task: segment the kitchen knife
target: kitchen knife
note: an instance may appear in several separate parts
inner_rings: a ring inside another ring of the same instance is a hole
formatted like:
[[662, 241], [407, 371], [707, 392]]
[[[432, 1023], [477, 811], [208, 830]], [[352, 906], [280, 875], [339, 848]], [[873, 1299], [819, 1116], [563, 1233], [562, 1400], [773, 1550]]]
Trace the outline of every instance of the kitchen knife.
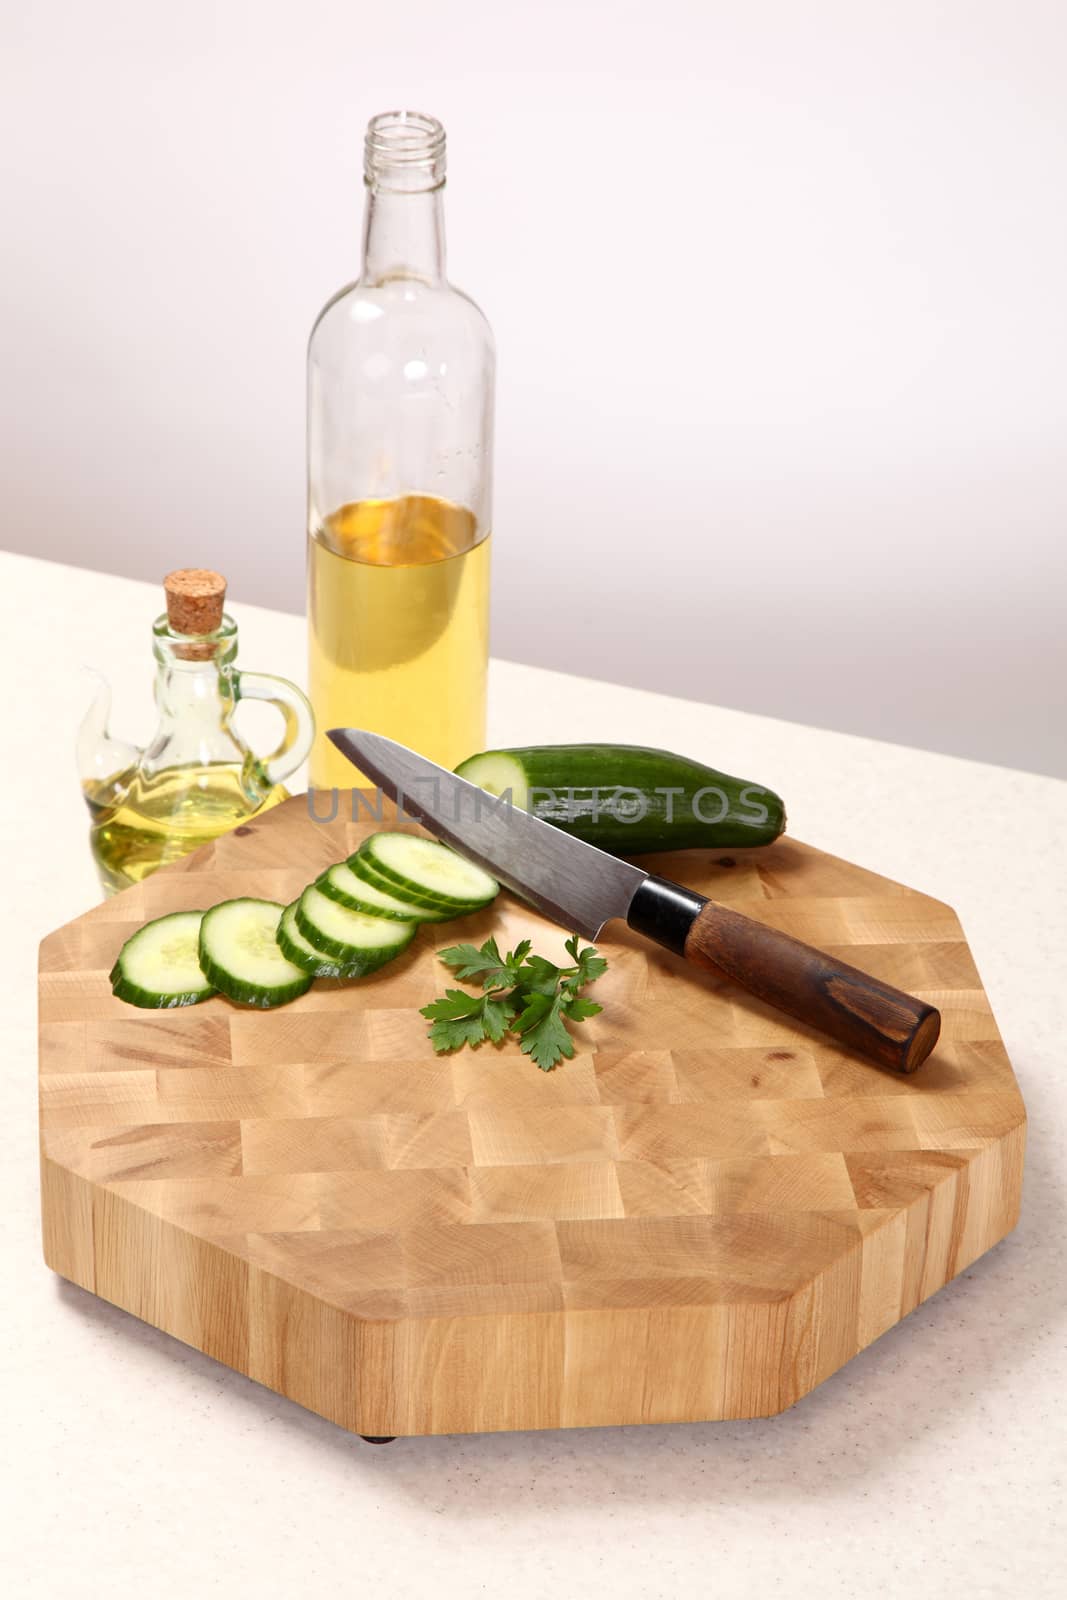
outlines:
[[940, 1014], [934, 1007], [752, 918], [570, 836], [509, 803], [508, 797], [495, 797], [396, 742], [367, 730], [328, 729], [328, 737], [344, 755], [396, 802], [405, 814], [482, 867], [552, 920], [592, 940], [611, 919], [621, 918], [634, 930], [698, 966], [715, 969], [772, 1006], [899, 1073], [912, 1073], [934, 1049], [940, 1030]]

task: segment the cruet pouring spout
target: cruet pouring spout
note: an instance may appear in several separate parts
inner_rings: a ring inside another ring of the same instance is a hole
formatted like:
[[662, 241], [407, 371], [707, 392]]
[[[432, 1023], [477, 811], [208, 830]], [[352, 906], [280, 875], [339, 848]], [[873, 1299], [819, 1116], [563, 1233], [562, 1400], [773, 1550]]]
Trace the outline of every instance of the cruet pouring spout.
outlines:
[[112, 736], [108, 728], [112, 696], [109, 681], [93, 668], [84, 669], [96, 682], [94, 694], [80, 725], [76, 742], [76, 763], [83, 794], [91, 813], [96, 816], [108, 808], [129, 785], [142, 753], [138, 746]]

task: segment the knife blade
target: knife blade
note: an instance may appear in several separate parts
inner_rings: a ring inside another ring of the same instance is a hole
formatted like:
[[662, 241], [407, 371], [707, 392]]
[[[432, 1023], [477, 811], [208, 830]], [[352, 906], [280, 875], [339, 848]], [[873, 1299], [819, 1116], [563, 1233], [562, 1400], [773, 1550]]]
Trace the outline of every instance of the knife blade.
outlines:
[[479, 787], [384, 736], [356, 729], [331, 729], [326, 736], [410, 816], [422, 821], [437, 837], [463, 853], [553, 920], [591, 939], [597, 937], [607, 920], [626, 917], [634, 893], [649, 875], [645, 871], [566, 834], [513, 805], [507, 797], [493, 797]]
[[373, 780], [406, 815], [483, 868], [549, 918], [592, 940], [611, 919], [623, 919], [631, 928], [696, 965], [719, 971], [764, 1001], [897, 1072], [912, 1073], [929, 1054], [940, 1032], [940, 1014], [933, 1006], [769, 926], [575, 838], [510, 803], [510, 796], [494, 796], [383, 735], [356, 728], [333, 728], [326, 735], [354, 766]]

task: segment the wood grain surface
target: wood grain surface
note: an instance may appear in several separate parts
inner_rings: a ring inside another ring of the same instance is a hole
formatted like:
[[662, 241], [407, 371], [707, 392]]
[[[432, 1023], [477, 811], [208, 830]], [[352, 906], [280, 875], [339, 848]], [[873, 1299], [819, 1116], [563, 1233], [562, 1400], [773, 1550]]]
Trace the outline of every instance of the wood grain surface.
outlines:
[[476, 917], [423, 931], [400, 961], [354, 986], [317, 983], [303, 999], [272, 1013], [245, 1011], [218, 999], [178, 1012], [139, 1012], [112, 998], [107, 975], [120, 944], [146, 918], [243, 894], [288, 901], [323, 867], [348, 853], [373, 823], [313, 823], [301, 796], [81, 917], [44, 940], [40, 959], [40, 1087], [44, 1250], [53, 1270], [349, 1429], [375, 1436], [765, 1416], [786, 1409], [1007, 1233], [1018, 1217], [1025, 1133], [1025, 1108], [957, 917], [946, 905], [789, 839], [749, 854], [678, 853], [645, 864], [938, 1005], [945, 1021], [938, 1048], [913, 1078], [881, 1071], [613, 923], [599, 942], [611, 965], [595, 992], [605, 1011], [578, 1029], [578, 1055], [545, 1075], [510, 1045], [436, 1057], [417, 1009], [452, 981], [434, 951], [460, 938], [534, 939], [537, 950], [561, 953], [566, 934], [507, 896]]

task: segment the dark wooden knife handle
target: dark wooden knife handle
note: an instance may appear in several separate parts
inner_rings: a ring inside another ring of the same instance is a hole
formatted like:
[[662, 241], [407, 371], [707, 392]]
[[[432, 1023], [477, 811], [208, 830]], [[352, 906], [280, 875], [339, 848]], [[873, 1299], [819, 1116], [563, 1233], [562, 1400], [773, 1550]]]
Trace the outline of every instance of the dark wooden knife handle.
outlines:
[[899, 1073], [912, 1073], [934, 1049], [940, 1030], [940, 1014], [933, 1006], [754, 919], [666, 880], [650, 876], [634, 896], [628, 916], [630, 926], [698, 965], [719, 971], [765, 1002]]

